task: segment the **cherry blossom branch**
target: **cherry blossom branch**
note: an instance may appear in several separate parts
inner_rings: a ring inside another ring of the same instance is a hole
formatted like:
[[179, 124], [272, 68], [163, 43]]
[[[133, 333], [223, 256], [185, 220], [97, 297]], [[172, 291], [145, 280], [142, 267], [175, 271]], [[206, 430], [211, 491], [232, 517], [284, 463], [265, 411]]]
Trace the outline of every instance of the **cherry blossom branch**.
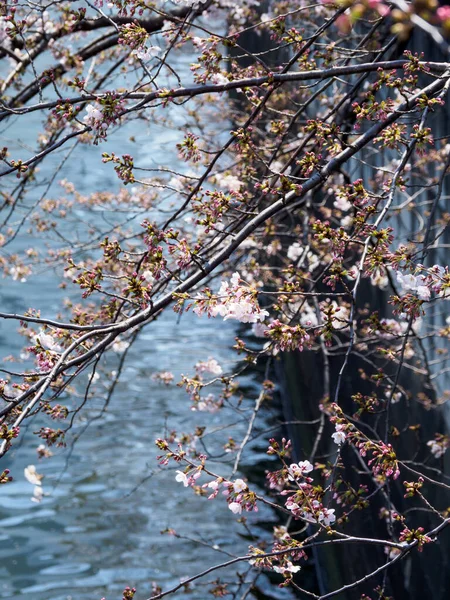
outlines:
[[[278, 73], [274, 72], [268, 75], [234, 80], [227, 83], [198, 85], [193, 87], [168, 89], [159, 89], [149, 93], [128, 91], [124, 93], [124, 97], [134, 100], [141, 100], [141, 102], [123, 111], [120, 115], [125, 115], [138, 110], [154, 100], [166, 99], [171, 100], [178, 98], [192, 98], [199, 95], [204, 95], [251, 87], [260, 87], [266, 84], [284, 83], [304, 81], [318, 81], [355, 74], [372, 72], [380, 70], [390, 70], [401, 69], [411, 63], [406, 59], [384, 61], [346, 65], [341, 67], [284, 73]], [[55, 100], [15, 109], [13, 114], [8, 109], [0, 113], [0, 119], [14, 115], [55, 108], [59, 102]], [[86, 103], [86, 102], [103, 98], [102, 93], [94, 94], [87, 94], [65, 99], [70, 104]], [[428, 67], [445, 77], [445, 73], [449, 67], [449, 63], [423, 62], [418, 63], [424, 67]], [[31, 98], [17, 98], [17, 104], [23, 104]], [[91, 52], [85, 59], [91, 58]]]

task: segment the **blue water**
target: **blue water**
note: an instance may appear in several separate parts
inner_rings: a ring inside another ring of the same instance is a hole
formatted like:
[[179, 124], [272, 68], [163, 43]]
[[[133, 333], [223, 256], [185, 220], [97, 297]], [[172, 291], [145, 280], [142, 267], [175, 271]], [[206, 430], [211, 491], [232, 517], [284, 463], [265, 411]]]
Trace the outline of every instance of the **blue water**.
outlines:
[[[232, 554], [245, 554], [247, 545], [238, 535], [239, 527], [220, 496], [213, 502], [195, 497], [191, 491], [175, 481], [175, 471], [158, 470], [154, 439], [164, 433], [166, 422], [170, 429], [189, 432], [198, 421], [214, 428], [239, 420], [235, 414], [200, 415], [189, 410], [189, 400], [179, 388], [159, 386], [152, 382], [151, 375], [157, 370], [172, 368], [176, 375], [190, 371], [193, 357], [207, 358], [211, 352], [226, 366], [229, 359], [230, 327], [217, 327], [212, 345], [210, 323], [187, 318], [177, 325], [175, 315], [170, 314], [142, 335], [131, 351], [119, 385], [106, 414], [99, 420], [92, 423], [72, 449], [71, 438], [67, 449], [38, 464], [38, 471], [45, 475], [44, 490], [49, 493], [38, 506], [31, 501], [32, 487], [23, 477], [23, 469], [30, 463], [37, 463], [33, 450], [38, 442], [29, 429], [22, 444], [7, 455], [5, 460], [15, 476], [15, 481], [0, 491], [0, 581], [0, 598], [31, 598], [49, 600], [100, 598], [109, 593], [113, 599], [127, 583], [139, 587], [139, 599], [150, 596], [150, 582], [154, 580], [164, 587], [176, 584], [180, 576], [188, 576], [227, 557], [209, 549], [161, 535], [160, 531], [170, 526], [179, 533], [211, 541]], [[102, 402], [94, 397], [74, 429], [75, 435], [84, 428], [89, 418], [97, 415]], [[244, 426], [242, 420], [232, 431], [238, 440]], [[206, 439], [212, 452], [220, 450], [214, 440]], [[202, 590], [187, 597], [203, 598]], [[151, 471], [156, 472], [151, 479], [144, 481]]]

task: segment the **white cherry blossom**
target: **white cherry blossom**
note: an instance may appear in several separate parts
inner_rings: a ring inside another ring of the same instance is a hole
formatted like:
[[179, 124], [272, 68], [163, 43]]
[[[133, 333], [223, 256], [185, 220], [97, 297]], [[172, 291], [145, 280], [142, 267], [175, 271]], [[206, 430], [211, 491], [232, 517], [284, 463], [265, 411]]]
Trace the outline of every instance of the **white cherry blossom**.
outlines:
[[32, 499], [31, 497], [32, 502], [39, 503], [41, 502], [44, 495], [43, 488], [39, 485], [34, 487], [33, 494]]
[[62, 352], [62, 347], [58, 343], [56, 339], [51, 335], [46, 333], [42, 330], [35, 336], [34, 336], [33, 340], [35, 344], [39, 343], [44, 349], [49, 350], [53, 352], [58, 353]]
[[133, 50], [132, 55], [136, 56], [139, 60], [147, 61], [154, 57], [161, 55], [162, 49], [158, 46], [152, 46], [148, 47], [143, 45], [141, 48]]
[[130, 345], [130, 343], [129, 342], [118, 339], [112, 344], [112, 350], [117, 353], [121, 353], [125, 351]]
[[232, 502], [228, 505], [229, 511], [230, 509], [233, 514], [241, 514], [242, 512], [242, 506], [240, 503], [236, 502]]
[[215, 375], [220, 375], [224, 372], [222, 368], [216, 359], [210, 357], [207, 361], [202, 361], [198, 362], [195, 366], [196, 371], [199, 373], [207, 372], [211, 373]]
[[430, 451], [434, 456], [437, 459], [441, 457], [445, 454], [446, 448], [444, 444], [440, 443], [435, 440], [431, 440], [427, 442], [427, 445], [430, 449]]
[[36, 468], [34, 465], [28, 465], [24, 470], [24, 474], [27, 481], [35, 486], [41, 486], [42, 484], [43, 475], [37, 473]]
[[247, 488], [247, 484], [241, 479], [236, 479], [234, 483], [233, 484], [233, 489], [235, 493], [240, 493], [246, 490]]
[[288, 478], [291, 482], [301, 477], [310, 472], [314, 469], [313, 465], [307, 460], [306, 460], [298, 463], [299, 464], [293, 463], [288, 468]]
[[290, 572], [291, 573], [297, 573], [302, 568], [299, 566], [294, 566], [290, 561], [286, 561], [285, 566], [273, 566], [273, 570], [278, 573], [282, 574]]
[[336, 424], [335, 429], [336, 430], [331, 436], [333, 440], [336, 444], [340, 446], [341, 445], [345, 442], [346, 436], [344, 429], [345, 429], [345, 426], [341, 424]]
[[176, 481], [179, 482], [183, 483], [184, 487], [188, 487], [189, 485], [189, 479], [187, 475], [181, 471], [177, 470], [179, 471], [176, 471], [177, 474], [175, 478]]

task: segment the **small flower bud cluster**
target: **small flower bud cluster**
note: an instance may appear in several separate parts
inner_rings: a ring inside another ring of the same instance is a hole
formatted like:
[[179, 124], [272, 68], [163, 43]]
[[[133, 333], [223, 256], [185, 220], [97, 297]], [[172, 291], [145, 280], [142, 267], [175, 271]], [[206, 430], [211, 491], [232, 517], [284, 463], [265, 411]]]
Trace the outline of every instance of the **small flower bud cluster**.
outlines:
[[424, 528], [420, 527], [416, 529], [410, 529], [407, 527], [400, 533], [399, 540], [401, 542], [405, 542], [410, 543], [417, 542], [417, 548], [420, 553], [423, 549], [424, 544], [432, 542], [432, 539], [428, 536], [424, 534]]
[[6, 451], [11, 445], [11, 443], [14, 438], [17, 438], [20, 432], [20, 427], [13, 427], [9, 429], [7, 425], [4, 423], [0, 425], [0, 440], [3, 440], [6, 444]]
[[130, 588], [129, 586], [125, 588], [123, 592], [123, 596], [122, 600], [133, 600], [134, 597], [136, 592], [136, 588]]
[[311, 344], [311, 338], [308, 332], [300, 325], [292, 326], [284, 324], [279, 320], [277, 319], [269, 324], [268, 328], [265, 332], [265, 335], [273, 342], [275, 342], [276, 349], [282, 351], [303, 350], [305, 345], [310, 348]]
[[4, 471], [0, 473], [0, 484], [5, 484], [11, 482], [13, 478], [9, 475], [10, 471], [9, 469], [5, 469]]
[[43, 427], [37, 432], [37, 436], [45, 440], [48, 446], [56, 445], [58, 447], [65, 447], [65, 431], [58, 429], [57, 430], [47, 427]]
[[120, 27], [120, 32], [119, 36], [118, 43], [123, 46], [127, 46], [133, 49], [138, 49], [144, 46], [148, 38], [148, 34], [146, 30], [137, 23], [129, 23]]

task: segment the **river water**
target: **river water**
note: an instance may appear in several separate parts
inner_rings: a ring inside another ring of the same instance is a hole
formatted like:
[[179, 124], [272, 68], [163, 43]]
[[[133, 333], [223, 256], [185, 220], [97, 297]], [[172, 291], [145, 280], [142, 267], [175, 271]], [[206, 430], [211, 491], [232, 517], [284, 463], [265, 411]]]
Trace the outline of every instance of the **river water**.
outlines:
[[[51, 458], [38, 461], [35, 450], [40, 440], [33, 434], [40, 420], [30, 421], [20, 440], [0, 463], [0, 468], [10, 468], [15, 481], [0, 488], [0, 598], [22, 600], [93, 600], [121, 598], [121, 592], [126, 585], [138, 587], [137, 600], [150, 597], [152, 580], [165, 589], [203, 569], [248, 551], [248, 534], [227, 508], [224, 498], [207, 501], [175, 481], [175, 470], [158, 469], [154, 440], [168, 431], [192, 432], [197, 424], [207, 426], [212, 435], [205, 438], [206, 452], [218, 456], [217, 471], [229, 476], [233, 457], [222, 450], [229, 435], [238, 441], [243, 438], [255, 393], [256, 371], [244, 379], [246, 393], [240, 409], [227, 408], [216, 414], [191, 412], [189, 399], [181, 388], [154, 383], [152, 374], [166, 370], [173, 371], [176, 383], [182, 373], [192, 374], [194, 362], [214, 356], [227, 373], [236, 365], [231, 349], [236, 331], [232, 323], [186, 315], [180, 319], [171, 310], [142, 332], [129, 352], [119, 383], [105, 413], [100, 417], [109, 373], [118, 367], [119, 356], [112, 356], [103, 363], [100, 380], [95, 384], [93, 397], [78, 416], [68, 437], [68, 448], [56, 450]], [[152, 168], [168, 161], [180, 134], [176, 130], [154, 124], [150, 128], [136, 121], [100, 146], [77, 145], [45, 196], [56, 197], [59, 193], [58, 180], [65, 178], [74, 183], [82, 194], [119, 188], [111, 165], [101, 164], [101, 152], [116, 149], [120, 141], [120, 153], [130, 152], [138, 162]], [[79, 291], [72, 285], [61, 291], [62, 266], [41, 266], [24, 282], [4, 280], [0, 293], [1, 311], [21, 313], [31, 307], [40, 308], [43, 316], [53, 317], [61, 310], [64, 297], [79, 298]], [[12, 155], [23, 157], [34, 143], [40, 124], [38, 112], [26, 119], [11, 121], [0, 129], [0, 143], [9, 146]], [[58, 241], [50, 234], [38, 237], [24, 225], [11, 245], [1, 250], [4, 256], [30, 248], [57, 247]], [[60, 227], [76, 231], [80, 239], [87, 240], [89, 222], [103, 223], [104, 229], [116, 216], [105, 209], [92, 213], [76, 209], [76, 220]], [[0, 322], [0, 356], [18, 355], [26, 342], [17, 332], [17, 322]], [[33, 463], [44, 476], [42, 503], [32, 502], [33, 486], [24, 478], [24, 468]], [[18, 208], [9, 225], [15, 227], [46, 187], [37, 187]], [[190, 591], [179, 591], [183, 598], [200, 600], [207, 597], [210, 586], [200, 585]], [[49, 180], [59, 161], [48, 160], [41, 166], [40, 181]], [[273, 520], [272, 512], [264, 509], [250, 519], [250, 527]], [[159, 533], [170, 526], [180, 535], [198, 539], [194, 542]], [[212, 575], [226, 581], [236, 581], [235, 569]], [[270, 587], [264, 576], [257, 581], [260, 591]], [[259, 459], [255, 450], [247, 460], [247, 467]], [[281, 589], [276, 597], [291, 598], [290, 592]], [[73, 408], [80, 399], [68, 398], [66, 403]], [[181, 116], [173, 111], [170, 116], [175, 122]], [[244, 574], [248, 568], [245, 563], [237, 569]], [[178, 58], [187, 67], [189, 57]], [[137, 224], [143, 219], [143, 213], [137, 215]]]
[[[165, 388], [152, 382], [151, 374], [161, 369], [171, 369], [176, 376], [191, 371], [193, 357], [207, 359], [212, 353], [225, 367], [230, 365], [230, 344], [233, 332], [230, 326], [216, 326], [212, 339], [210, 322], [188, 318], [177, 324], [175, 316], [170, 314], [143, 333], [131, 350], [119, 385], [105, 414], [83, 431], [89, 418], [98, 414], [101, 404], [94, 399], [72, 433], [84, 432], [74, 446], [70, 435], [68, 448], [37, 464], [34, 451], [37, 441], [32, 423], [22, 443], [8, 454], [5, 461], [16, 477], [14, 482], [2, 487], [0, 498], [0, 597], [47, 600], [118, 598], [124, 586], [130, 584], [138, 587], [138, 599], [150, 597], [150, 582], [155, 581], [165, 588], [176, 584], [181, 576], [188, 576], [230, 557], [207, 547], [160, 534], [161, 530], [171, 526], [179, 533], [208, 541], [233, 555], [246, 553], [249, 544], [239, 536], [240, 528], [220, 497], [213, 502], [201, 499], [175, 481], [174, 471], [158, 470], [154, 439], [164, 433], [166, 426], [177, 431], [192, 431], [195, 424], [204, 422], [211, 428], [222, 428], [225, 424], [238, 422], [230, 432], [238, 440], [246, 427], [238, 414], [200, 415], [189, 410], [189, 402], [183, 391], [175, 387]], [[31, 501], [32, 487], [23, 477], [23, 470], [29, 463], [36, 463], [39, 472], [45, 474], [44, 489], [47, 494], [39, 505]], [[207, 591], [201, 588], [182, 597], [202, 599]], [[208, 449], [217, 451], [217, 445], [212, 441]], [[270, 517], [264, 512], [258, 514], [258, 518]]]

